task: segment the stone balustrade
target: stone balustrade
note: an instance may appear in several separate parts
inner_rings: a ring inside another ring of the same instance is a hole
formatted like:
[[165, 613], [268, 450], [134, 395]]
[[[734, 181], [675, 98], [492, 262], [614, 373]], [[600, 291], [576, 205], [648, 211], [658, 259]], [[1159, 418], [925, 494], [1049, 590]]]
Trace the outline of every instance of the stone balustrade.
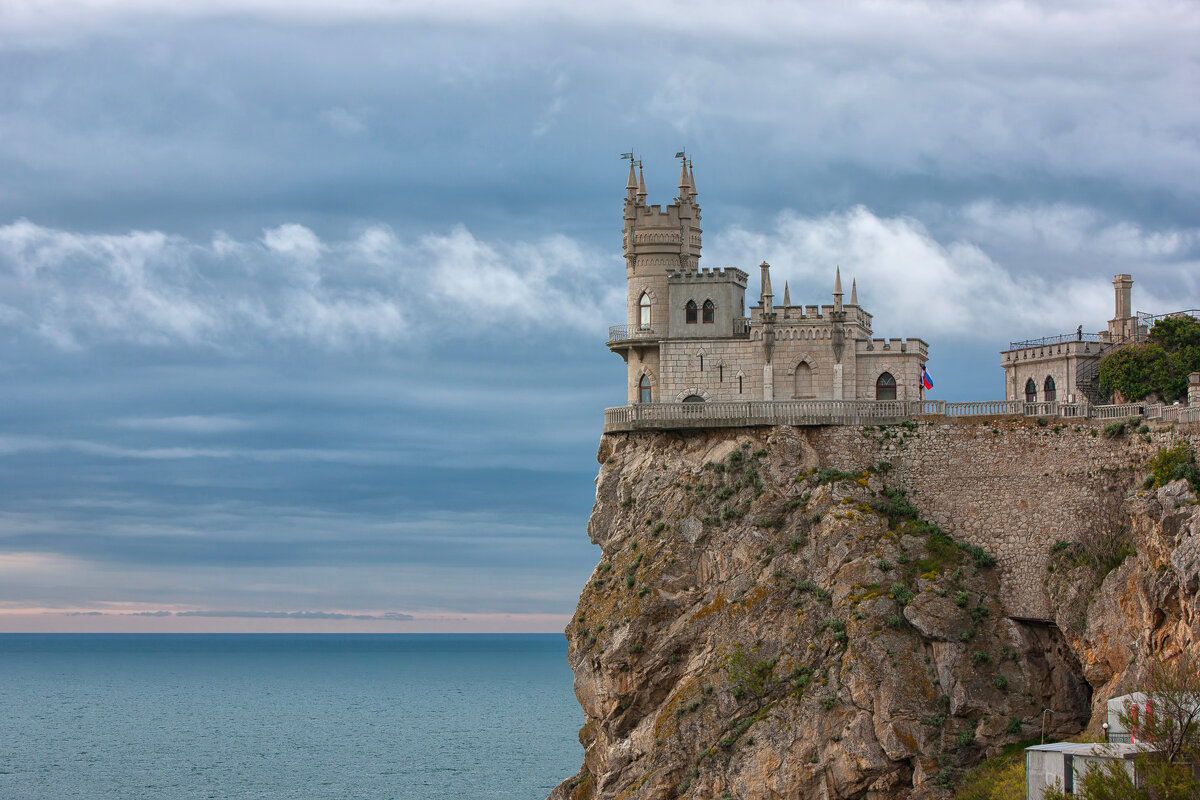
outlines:
[[1121, 420], [1135, 417], [1166, 422], [1200, 422], [1200, 407], [1170, 406], [1150, 404], [1091, 405], [1086, 403], [1005, 401], [953, 402], [929, 400], [866, 401], [862, 400], [787, 400], [767, 401], [688, 403], [644, 403], [605, 409], [604, 432], [785, 425], [804, 426], [897, 424], [913, 418], [945, 417], [950, 418], [1007, 416], [1041, 417], [1051, 419], [1080, 419]]

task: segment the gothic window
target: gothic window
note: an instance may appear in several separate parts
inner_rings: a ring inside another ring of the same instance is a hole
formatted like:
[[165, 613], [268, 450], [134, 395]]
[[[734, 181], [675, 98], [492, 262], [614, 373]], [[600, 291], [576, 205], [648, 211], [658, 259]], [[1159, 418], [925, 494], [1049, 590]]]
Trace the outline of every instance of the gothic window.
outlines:
[[697, 314], [698, 308], [694, 300], [689, 300], [686, 305], [686, 315], [685, 320], [687, 324], [695, 324], [698, 320]]
[[1027, 380], [1025, 387], [1025, 398], [1026, 402], [1037, 402], [1037, 386], [1034, 380], [1031, 378]]
[[715, 304], [710, 300], [706, 300], [703, 305], [703, 318], [702, 316], [703, 323], [709, 324], [715, 322]]
[[798, 399], [804, 399], [811, 398], [815, 396], [812, 383], [812, 370], [807, 362], [802, 362], [795, 368], [794, 383], [794, 397]]
[[723, 364], [719, 366], [719, 382], [723, 382]]
[[1047, 402], [1054, 402], [1056, 399], [1056, 385], [1052, 376], [1047, 376], [1044, 383], [1044, 400]]
[[651, 387], [648, 375], [643, 375], [639, 383], [639, 401], [642, 403], [651, 403]]
[[880, 401], [897, 399], [897, 385], [894, 376], [888, 372], [883, 372], [878, 378], [876, 382], [876, 399]]
[[703, 373], [704, 367], [704, 355], [701, 353], [699, 356], [699, 371]]
[[639, 328], [642, 330], [651, 330], [651, 302], [648, 293], [643, 293], [640, 300], [639, 307]]
[[738, 378], [738, 389], [739, 393], [743, 393], [743, 377], [739, 375]]

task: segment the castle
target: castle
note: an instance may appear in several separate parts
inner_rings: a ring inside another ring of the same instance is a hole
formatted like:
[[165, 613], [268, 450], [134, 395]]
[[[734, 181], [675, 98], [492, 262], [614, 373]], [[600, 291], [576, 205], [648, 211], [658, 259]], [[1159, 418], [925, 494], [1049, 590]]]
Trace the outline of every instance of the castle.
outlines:
[[610, 327], [607, 346], [627, 363], [628, 404], [654, 404], [802, 400], [923, 400], [922, 378], [929, 345], [920, 339], [872, 338], [871, 315], [858, 305], [856, 284], [852, 281], [849, 301], [844, 303], [840, 269], [835, 271], [831, 305], [792, 305], [786, 281], [781, 305], [775, 305], [768, 263], [760, 264], [760, 300], [745, 313], [745, 296], [749, 275], [737, 268], [701, 269], [701, 216], [691, 164], [682, 161], [678, 198], [665, 208], [646, 204], [647, 193], [640, 166], [631, 160], [624, 205], [623, 248], [627, 273], [627, 324]]

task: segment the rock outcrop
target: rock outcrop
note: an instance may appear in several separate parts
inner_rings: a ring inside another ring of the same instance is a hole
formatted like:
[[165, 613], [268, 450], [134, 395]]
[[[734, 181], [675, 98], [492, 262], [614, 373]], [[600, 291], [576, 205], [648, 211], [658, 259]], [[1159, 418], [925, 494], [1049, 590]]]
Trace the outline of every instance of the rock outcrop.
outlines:
[[1151, 657], [1169, 661], [1180, 651], [1200, 652], [1200, 505], [1186, 480], [1176, 480], [1155, 491], [1135, 491], [1125, 500], [1125, 524], [1107, 538], [1081, 545], [1057, 546], [1047, 583], [1056, 606], [1056, 619], [1096, 697], [1088, 732], [1098, 735], [1108, 698], [1143, 689], [1146, 666]]
[[[601, 466], [589, 535], [603, 552], [567, 632], [576, 693], [585, 713], [583, 770], [553, 791], [551, 800], [607, 798], [946, 798], [960, 772], [1009, 743], [1045, 732], [1062, 737], [1076, 733], [1089, 721], [1092, 692], [1069, 643], [1126, 634], [1082, 628], [1065, 639], [1054, 625], [1007, 618], [994, 562], [986, 550], [955, 541], [911, 504], [886, 462], [859, 464], [849, 471], [828, 470], [806, 430], [771, 429], [605, 435], [598, 452]], [[1107, 675], [1116, 675], [1123, 662], [1097, 645]], [[1181, 642], [1178, 624], [1163, 622]]]

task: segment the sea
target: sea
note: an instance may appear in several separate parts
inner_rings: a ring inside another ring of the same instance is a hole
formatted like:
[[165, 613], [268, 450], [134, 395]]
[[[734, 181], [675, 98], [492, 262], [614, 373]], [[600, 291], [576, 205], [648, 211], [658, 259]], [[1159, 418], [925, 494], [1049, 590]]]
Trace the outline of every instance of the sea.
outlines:
[[0, 634], [0, 798], [7, 800], [253, 798], [452, 800], [542, 800], [556, 784], [576, 773], [583, 760], [577, 734], [583, 718], [573, 694], [563, 635], [148, 635]]

